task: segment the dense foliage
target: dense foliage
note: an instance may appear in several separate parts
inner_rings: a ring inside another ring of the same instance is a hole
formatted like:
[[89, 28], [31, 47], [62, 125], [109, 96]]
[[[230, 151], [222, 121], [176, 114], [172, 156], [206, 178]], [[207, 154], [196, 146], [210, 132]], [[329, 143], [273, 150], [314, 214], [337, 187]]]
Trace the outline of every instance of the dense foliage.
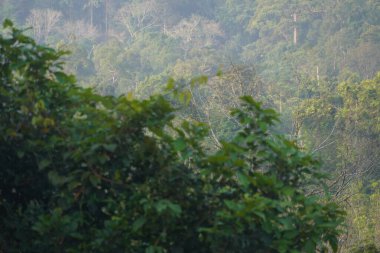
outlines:
[[[22, 27], [31, 28], [25, 32], [38, 42], [60, 50], [71, 50], [71, 55], [64, 55], [64, 72], [74, 74], [80, 87], [94, 87], [97, 94], [118, 96], [128, 94], [136, 98], [146, 98], [155, 93], [166, 94], [165, 85], [170, 75], [179, 81], [176, 85], [189, 105], [174, 112], [178, 118], [205, 122], [210, 130], [202, 143], [202, 147], [214, 151], [222, 147], [222, 140], [232, 141], [241, 125], [230, 113], [230, 109], [239, 108], [241, 96], [249, 95], [262, 102], [265, 108], [275, 108], [280, 112], [281, 122], [274, 126], [276, 132], [285, 134], [297, 142], [298, 146], [323, 159], [322, 170], [331, 176], [325, 181], [331, 195], [348, 213], [346, 224], [347, 232], [339, 239], [341, 252], [349, 252], [353, 249], [362, 250], [366, 245], [380, 247], [380, 234], [376, 232], [380, 226], [379, 196], [375, 187], [380, 181], [379, 87], [380, 53], [380, 3], [375, 0], [138, 0], [1, 0], [0, 5], [0, 19], [9, 18]], [[188, 85], [190, 79], [199, 75], [208, 75], [207, 85]], [[307, 189], [312, 194], [319, 194], [323, 190]], [[214, 75], [221, 69], [224, 75]]]
[[371, 78], [380, 69], [379, 34], [380, 29], [379, 2], [372, 0], [347, 0], [343, 1], [331, 0], [204, 0], [200, 1], [180, 0], [5, 0], [0, 2], [0, 19], [7, 17], [16, 20], [19, 25], [33, 28], [30, 32], [38, 41], [58, 47], [64, 45], [75, 53], [70, 57], [67, 68], [76, 74], [81, 84], [97, 86], [102, 93], [119, 95], [137, 89], [145, 95], [147, 81], [165, 77], [169, 74], [182, 77], [203, 74], [211, 74], [218, 64], [229, 70], [231, 62], [256, 67], [265, 80], [273, 86], [273, 95], [286, 94], [286, 98], [295, 91], [296, 74], [306, 74], [314, 79], [318, 78], [343, 79], [347, 70], [357, 73], [363, 78]]
[[[0, 194], [0, 252], [253, 252], [313, 252], [330, 247], [337, 251], [339, 227], [342, 221], [342, 211], [331, 200], [306, 194], [303, 187], [320, 183], [319, 163], [309, 154], [301, 151], [295, 143], [270, 131], [278, 116], [272, 109], [266, 109], [250, 97], [243, 97], [240, 109], [233, 110], [232, 115], [242, 126], [230, 141], [221, 141], [219, 149], [214, 152], [206, 149], [203, 141], [208, 134], [206, 124], [176, 119], [173, 104], [180, 104], [162, 96], [152, 96], [144, 100], [137, 100], [130, 96], [112, 97], [96, 95], [91, 90], [76, 87], [74, 77], [63, 73], [60, 57], [65, 54], [37, 44], [6, 20], [0, 39]], [[178, 93], [175, 82], [171, 81], [168, 86]]]

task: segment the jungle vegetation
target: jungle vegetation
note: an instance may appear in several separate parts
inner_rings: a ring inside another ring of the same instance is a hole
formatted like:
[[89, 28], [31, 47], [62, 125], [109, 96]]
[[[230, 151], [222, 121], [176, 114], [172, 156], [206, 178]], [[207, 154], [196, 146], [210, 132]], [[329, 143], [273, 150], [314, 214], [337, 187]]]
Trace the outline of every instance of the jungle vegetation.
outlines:
[[2, 0], [0, 4], [0, 20], [8, 19], [1, 31], [1, 87], [0, 228], [0, 252], [252, 252], [252, 247], [258, 252], [312, 252], [328, 249], [343, 252], [378, 252], [380, 239], [380, 49], [380, 3], [372, 0], [277, 0], [126, 0]]

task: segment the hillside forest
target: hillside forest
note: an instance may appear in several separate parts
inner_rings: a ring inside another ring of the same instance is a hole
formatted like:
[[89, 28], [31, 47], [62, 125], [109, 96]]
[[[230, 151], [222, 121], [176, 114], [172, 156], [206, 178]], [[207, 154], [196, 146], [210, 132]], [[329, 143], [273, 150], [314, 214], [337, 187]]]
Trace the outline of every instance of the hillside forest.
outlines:
[[[0, 0], [0, 22], [7, 20], [1, 30], [0, 151], [0, 214], [4, 219], [0, 218], [0, 252], [251, 252], [254, 247], [259, 252], [380, 252], [380, 2], [375, 0], [66, 0]], [[41, 183], [16, 198], [8, 190], [32, 181]], [[18, 172], [25, 176], [14, 179]]]

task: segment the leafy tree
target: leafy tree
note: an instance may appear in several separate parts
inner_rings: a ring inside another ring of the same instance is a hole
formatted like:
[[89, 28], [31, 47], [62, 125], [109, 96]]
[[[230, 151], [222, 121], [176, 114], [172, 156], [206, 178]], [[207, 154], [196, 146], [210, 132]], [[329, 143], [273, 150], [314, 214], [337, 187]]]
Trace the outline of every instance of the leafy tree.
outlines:
[[355, 183], [351, 185], [349, 191], [353, 196], [350, 202], [351, 207], [347, 213], [347, 224], [350, 228], [350, 232], [343, 238], [345, 242], [341, 247], [351, 249], [353, 253], [360, 252], [379, 252], [380, 224], [380, 214], [379, 210], [380, 198], [380, 182], [377, 180], [372, 180], [369, 184], [360, 179], [358, 179]]
[[53, 31], [57, 24], [60, 20], [62, 16], [61, 12], [50, 9], [33, 9], [27, 19], [27, 25], [31, 26], [33, 29], [33, 34], [37, 41], [43, 41], [47, 39], [48, 35]]
[[333, 175], [327, 183], [330, 191], [336, 200], [346, 207], [348, 214], [347, 219], [348, 229], [345, 239], [341, 243], [343, 252], [347, 252], [354, 247], [362, 248], [364, 244], [377, 244], [379, 236], [377, 232], [379, 225], [378, 213], [376, 205], [378, 204], [379, 154], [379, 121], [380, 111], [379, 99], [380, 75], [378, 74], [372, 79], [361, 81], [357, 75], [350, 74], [345, 81], [339, 83], [320, 81], [322, 82], [313, 81], [305, 82], [304, 86], [300, 88], [301, 100], [296, 113], [300, 119], [302, 139], [304, 145], [324, 158], [324, 169]]
[[90, 23], [92, 27], [94, 23], [93, 20], [94, 12], [94, 8], [98, 8], [100, 3], [100, 0], [88, 0], [84, 7], [90, 9]]
[[151, 30], [153, 28], [159, 24], [159, 17], [158, 13], [160, 12], [160, 5], [158, 5], [156, 1], [152, 0], [147, 0], [147, 1], [132, 3], [126, 3], [123, 7], [118, 10], [116, 17], [117, 21], [125, 28], [128, 33], [129, 37], [133, 40], [139, 33]]

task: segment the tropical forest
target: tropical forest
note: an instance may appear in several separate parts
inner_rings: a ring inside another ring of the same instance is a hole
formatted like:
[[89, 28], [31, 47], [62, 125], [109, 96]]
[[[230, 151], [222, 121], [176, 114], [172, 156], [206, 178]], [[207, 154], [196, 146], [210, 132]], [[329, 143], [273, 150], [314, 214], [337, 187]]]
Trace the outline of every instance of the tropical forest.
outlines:
[[0, 0], [0, 253], [355, 253], [380, 253], [380, 2], [376, 0]]

